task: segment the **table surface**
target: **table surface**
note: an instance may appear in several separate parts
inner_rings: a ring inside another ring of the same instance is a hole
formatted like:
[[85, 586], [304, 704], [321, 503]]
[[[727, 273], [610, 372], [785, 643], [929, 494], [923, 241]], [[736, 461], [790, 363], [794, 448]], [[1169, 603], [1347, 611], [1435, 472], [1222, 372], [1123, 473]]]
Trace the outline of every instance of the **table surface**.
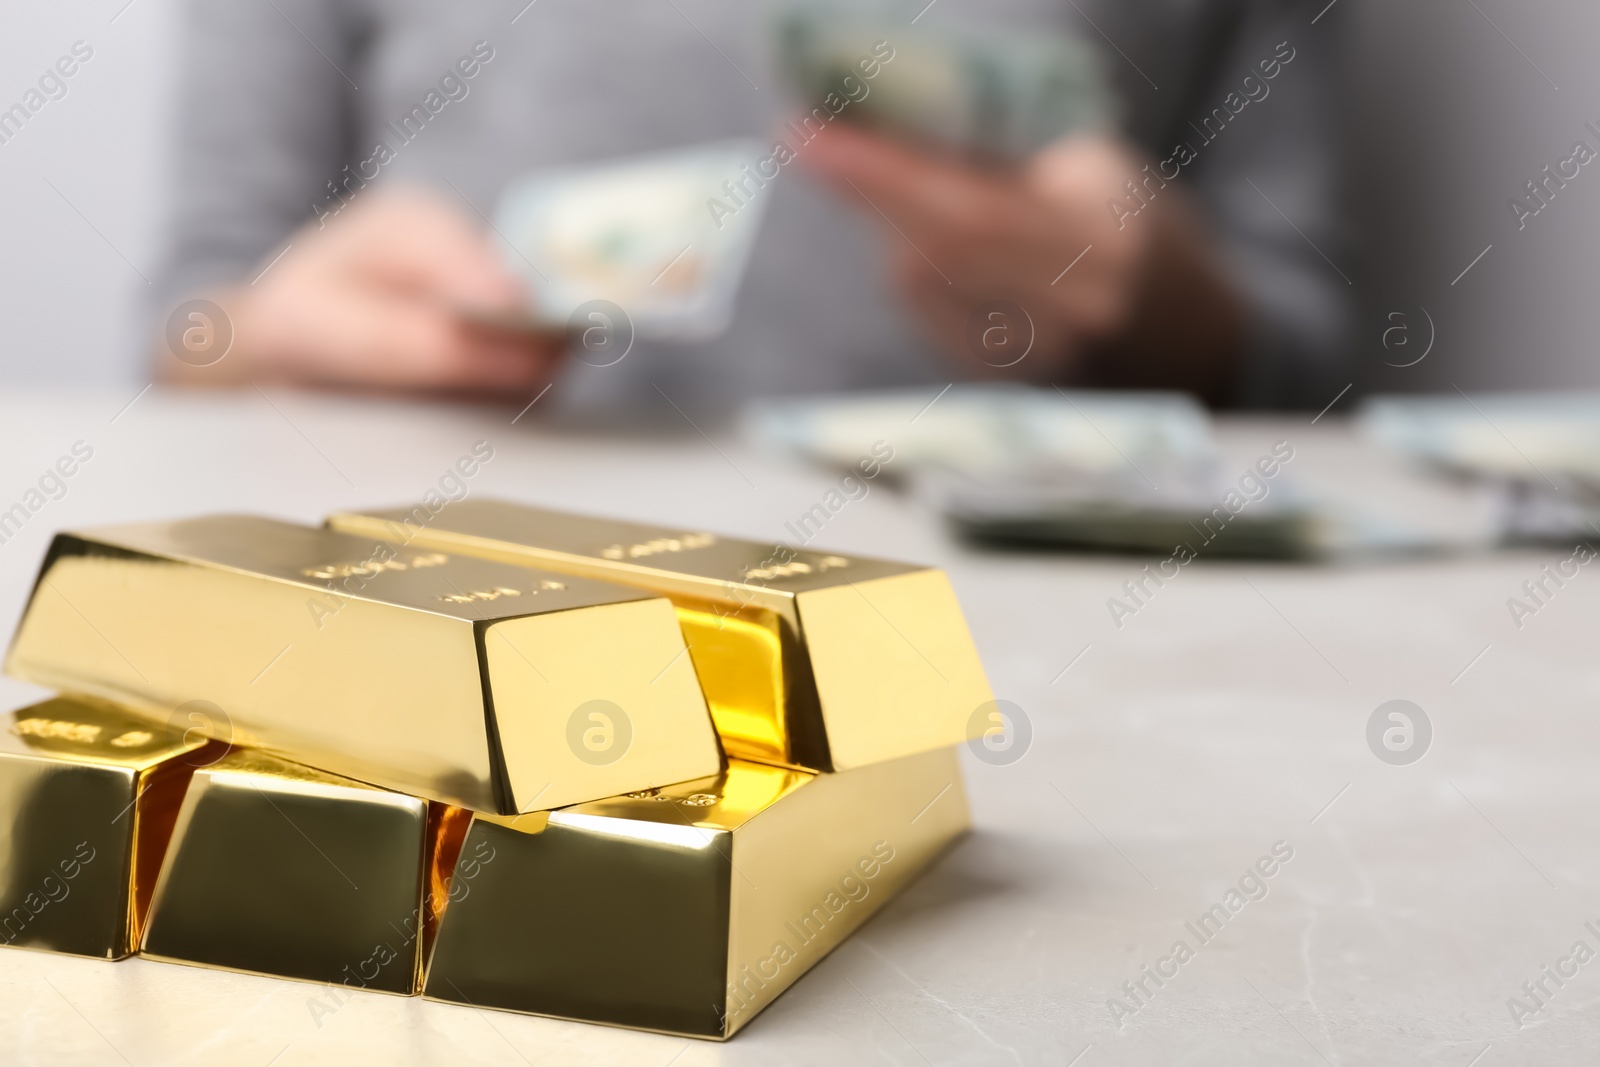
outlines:
[[[1575, 942], [1600, 949], [1596, 810], [1599, 667], [1585, 613], [1600, 605], [1600, 579], [1581, 570], [1518, 627], [1506, 602], [1570, 549], [1321, 566], [1197, 561], [1117, 626], [1106, 604], [1148, 559], [973, 551], [955, 543], [921, 506], [881, 484], [834, 516], [815, 545], [945, 566], [962, 600], [997, 696], [1024, 709], [1034, 736], [1021, 760], [995, 767], [962, 753], [976, 828], [932, 870], [725, 1045], [361, 993], [320, 1021], [309, 1008], [317, 986], [136, 960], [110, 964], [21, 951], [0, 952], [0, 1059], [19, 1064], [245, 1065], [392, 1064], [1060, 1064], [1417, 1063], [1484, 1066], [1590, 1061], [1600, 1038], [1600, 963], [1556, 983], [1542, 969], [1573, 969]], [[214, 395], [14, 392], [0, 399], [0, 511], [81, 440], [94, 455], [0, 550], [0, 601], [19, 611], [51, 532], [64, 527], [234, 510], [312, 522], [338, 507], [416, 501], [479, 439], [495, 448], [470, 492], [772, 540], [821, 497], [837, 476], [693, 427], [661, 440], [547, 428], [512, 409], [426, 406], [273, 392]], [[1374, 499], [1401, 499], [1450, 523], [1452, 500], [1390, 468], [1329, 418], [1225, 423], [1220, 433], [1240, 469], [1280, 439], [1294, 444], [1294, 476]], [[1427, 755], [1403, 767], [1380, 760], [1366, 739], [1369, 717], [1391, 699], [1413, 700], [1433, 724]], [[1188, 927], [1242, 880], [1254, 896], [1204, 943]], [[1123, 988], [1149, 966], [1176, 974], [1133, 998]], [[1275, 847], [1293, 855], [1258, 884], [1244, 876]], [[17, 705], [39, 691], [7, 680], [0, 693]]]

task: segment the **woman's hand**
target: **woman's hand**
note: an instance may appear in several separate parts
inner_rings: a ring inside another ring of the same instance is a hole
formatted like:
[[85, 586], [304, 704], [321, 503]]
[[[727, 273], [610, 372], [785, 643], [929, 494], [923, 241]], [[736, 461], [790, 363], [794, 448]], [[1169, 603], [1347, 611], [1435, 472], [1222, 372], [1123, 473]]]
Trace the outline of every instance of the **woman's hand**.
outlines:
[[[1243, 337], [1243, 315], [1176, 182], [1163, 181], [1114, 140], [1097, 136], [1065, 138], [1015, 170], [991, 169], [928, 154], [839, 123], [806, 147], [801, 157], [867, 215], [885, 223], [885, 240], [893, 247], [897, 285], [936, 338], [980, 374], [1005, 373], [1038, 380], [1187, 387], [1213, 397], [1225, 390]], [[1134, 181], [1144, 200], [1134, 199], [1125, 184]], [[1030, 337], [1027, 359], [1019, 360]]]
[[447, 203], [420, 191], [377, 191], [366, 194], [327, 225], [309, 224], [290, 239], [288, 251], [275, 263], [262, 263], [257, 281], [210, 296], [227, 317], [233, 342], [225, 357], [210, 366], [196, 366], [204, 360], [160, 353], [162, 375], [172, 381], [195, 383], [271, 382], [398, 391], [521, 392], [548, 382], [567, 345], [562, 333], [534, 333], [485, 325], [497, 317], [514, 319], [526, 310], [522, 283], [505, 268], [492, 245]]

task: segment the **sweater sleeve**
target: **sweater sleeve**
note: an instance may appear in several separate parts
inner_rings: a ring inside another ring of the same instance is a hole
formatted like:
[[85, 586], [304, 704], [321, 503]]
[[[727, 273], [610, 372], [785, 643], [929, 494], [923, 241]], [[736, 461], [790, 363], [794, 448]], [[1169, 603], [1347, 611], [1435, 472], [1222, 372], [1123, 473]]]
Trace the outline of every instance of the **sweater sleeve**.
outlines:
[[1184, 170], [1213, 230], [1227, 270], [1252, 311], [1252, 337], [1235, 403], [1248, 407], [1323, 408], [1349, 383], [1354, 256], [1339, 178], [1339, 119], [1334, 105], [1338, 24], [1332, 16], [1314, 24], [1304, 5], [1276, 0], [1247, 0], [1235, 9], [1235, 31], [1219, 52], [1173, 136], [1193, 149], [1196, 158]]
[[284, 244], [292, 232], [315, 218], [312, 205], [323, 201], [349, 155], [362, 48], [357, 16], [336, 0], [186, 0], [182, 10], [182, 70], [168, 163], [169, 206], [153, 312], [159, 316], [184, 299], [209, 288], [250, 280], [253, 267]]

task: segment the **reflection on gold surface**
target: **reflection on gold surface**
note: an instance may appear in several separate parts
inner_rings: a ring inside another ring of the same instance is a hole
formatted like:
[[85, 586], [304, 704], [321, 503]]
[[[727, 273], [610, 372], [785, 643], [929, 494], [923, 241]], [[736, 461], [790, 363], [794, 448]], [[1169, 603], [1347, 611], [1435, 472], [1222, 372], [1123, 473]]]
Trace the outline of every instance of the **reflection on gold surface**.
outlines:
[[[161, 723], [187, 702], [206, 701], [220, 710], [204, 728], [214, 736], [363, 781], [449, 804], [505, 813], [559, 806], [717, 772], [722, 757], [670, 603], [621, 586], [449, 555], [430, 548], [388, 544], [253, 517], [218, 516], [56, 536], [7, 658], [6, 671], [29, 681], [117, 701]], [[606, 707], [609, 734], [568, 731], [589, 706]], [[572, 738], [615, 738], [614, 750], [594, 752]]]
[[676, 600], [677, 614], [726, 754], [738, 758], [790, 764], [796, 760], [788, 741], [787, 703], [782, 666], [780, 617], [773, 611], [757, 608], [716, 610], [714, 605], [680, 597]]
[[428, 966], [424, 992], [433, 999], [716, 1039], [728, 1038], [877, 910], [969, 826], [967, 807], [954, 750], [941, 749], [845, 772], [821, 775], [732, 759], [723, 775], [550, 812], [542, 824], [513, 826], [510, 819], [476, 816], [461, 852], [493, 854], [458, 894], [453, 883]]
[[468, 810], [441, 804], [432, 804], [429, 813], [427, 869], [428, 884], [425, 905], [425, 951], [431, 945], [437, 922], [448, 900], [451, 876], [458, 863], [461, 848], [473, 814]]
[[329, 526], [368, 538], [404, 539], [417, 546], [627, 584], [672, 597], [718, 729], [731, 756], [822, 770], [843, 770], [966, 741], [974, 711], [993, 699], [957, 601], [943, 572], [927, 568], [563, 513], [497, 501], [473, 499], [444, 505], [438, 513], [402, 508], [335, 514]]
[[136, 946], [166, 843], [192, 768], [220, 757], [223, 747], [167, 728], [148, 725], [121, 709], [89, 700], [57, 698], [12, 712], [0, 737], [0, 944], [112, 959], [129, 955]]
[[290, 764], [263, 753], [238, 750], [193, 774], [156, 887], [140, 953], [153, 958], [401, 994], [415, 993], [429, 931], [424, 905], [428, 859], [452, 846], [439, 840], [461, 821], [441, 812], [431, 817], [428, 802]]

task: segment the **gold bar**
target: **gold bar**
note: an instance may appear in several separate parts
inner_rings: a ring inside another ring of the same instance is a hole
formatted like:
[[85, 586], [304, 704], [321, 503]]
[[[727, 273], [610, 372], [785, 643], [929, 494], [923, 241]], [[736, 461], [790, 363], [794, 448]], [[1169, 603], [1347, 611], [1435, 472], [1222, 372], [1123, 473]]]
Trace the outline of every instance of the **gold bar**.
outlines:
[[221, 707], [212, 735], [360, 781], [459, 806], [508, 814], [560, 806], [716, 773], [722, 756], [670, 603], [621, 586], [389, 544], [254, 517], [220, 516], [56, 535], [6, 661], [6, 672], [37, 683], [112, 700], [164, 721], [176, 706], [199, 699]]
[[433, 999], [719, 1040], [728, 1038], [874, 913], [970, 825], [955, 750], [941, 749], [836, 774], [819, 774], [732, 759], [722, 776], [547, 813], [506, 818], [476, 814], [469, 828], [427, 969], [424, 994]]
[[117, 960], [135, 951], [163, 854], [192, 769], [219, 757], [224, 747], [168, 727], [148, 724], [116, 708], [90, 701], [58, 698], [13, 711], [0, 738], [0, 900], [0, 944]]
[[935, 569], [581, 516], [490, 500], [446, 503], [440, 511], [399, 508], [333, 515], [328, 525], [346, 532], [633, 585], [672, 598], [719, 733], [729, 756], [817, 770], [842, 770], [962, 742], [982, 734], [989, 721], [981, 710], [993, 697], [959, 606], [945, 574]]
[[430, 859], [441, 849], [445, 811], [460, 811], [300, 766], [252, 750], [236, 749], [214, 764], [197, 771], [188, 785], [156, 887], [139, 954], [155, 959], [405, 995], [418, 992], [425, 946], [432, 933], [425, 904]]

